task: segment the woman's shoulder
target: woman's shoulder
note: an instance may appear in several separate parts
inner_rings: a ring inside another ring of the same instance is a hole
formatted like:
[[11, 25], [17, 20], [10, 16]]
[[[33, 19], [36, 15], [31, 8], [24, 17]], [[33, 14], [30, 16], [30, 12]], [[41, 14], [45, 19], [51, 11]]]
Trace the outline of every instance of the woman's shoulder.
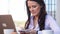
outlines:
[[55, 19], [50, 15], [46, 15], [46, 19]]
[[50, 15], [46, 15], [46, 21], [49, 22], [56, 22], [56, 20]]

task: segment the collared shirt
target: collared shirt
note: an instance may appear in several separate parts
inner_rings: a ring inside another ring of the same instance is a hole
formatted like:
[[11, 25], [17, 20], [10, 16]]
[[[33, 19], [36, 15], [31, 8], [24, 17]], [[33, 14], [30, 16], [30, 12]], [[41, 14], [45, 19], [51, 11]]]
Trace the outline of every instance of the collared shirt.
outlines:
[[[60, 29], [56, 22], [50, 15], [46, 15], [45, 24], [45, 30], [53, 30], [54, 32], [54, 34], [56, 34], [60, 32]], [[34, 25], [33, 24], [33, 16], [31, 16], [30, 24], [29, 25], [29, 29], [33, 29]], [[38, 34], [40, 34], [41, 33], [42, 34], [41, 31], [39, 31], [39, 28], [38, 23], [34, 29], [34, 30], [38, 31]]]

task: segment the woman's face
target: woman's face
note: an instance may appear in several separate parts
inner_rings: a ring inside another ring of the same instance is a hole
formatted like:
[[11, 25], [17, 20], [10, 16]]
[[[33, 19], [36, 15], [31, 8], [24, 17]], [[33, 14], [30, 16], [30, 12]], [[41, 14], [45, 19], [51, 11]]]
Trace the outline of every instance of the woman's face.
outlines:
[[28, 2], [28, 6], [30, 11], [32, 15], [32, 16], [36, 16], [39, 15], [40, 9], [41, 7], [37, 2], [33, 1], [28, 1], [27, 4]]

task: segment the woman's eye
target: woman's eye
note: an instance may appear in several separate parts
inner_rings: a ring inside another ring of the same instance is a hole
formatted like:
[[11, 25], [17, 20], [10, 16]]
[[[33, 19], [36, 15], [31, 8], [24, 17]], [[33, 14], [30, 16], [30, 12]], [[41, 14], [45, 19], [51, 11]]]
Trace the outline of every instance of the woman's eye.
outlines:
[[36, 8], [36, 6], [31, 6], [34, 8]]

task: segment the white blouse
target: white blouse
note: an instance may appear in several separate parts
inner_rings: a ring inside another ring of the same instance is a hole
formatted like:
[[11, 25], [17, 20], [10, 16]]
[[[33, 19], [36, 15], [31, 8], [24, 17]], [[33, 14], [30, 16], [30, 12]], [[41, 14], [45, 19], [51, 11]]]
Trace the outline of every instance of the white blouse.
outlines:
[[[45, 24], [45, 30], [53, 30], [54, 32], [54, 34], [58, 34], [60, 31], [60, 29], [56, 22], [50, 15], [46, 15]], [[34, 25], [33, 24], [33, 17], [31, 17], [30, 24], [29, 25], [29, 29], [33, 29]], [[39, 28], [38, 23], [34, 29], [34, 30], [38, 31], [38, 34], [42, 33], [39, 31]]]

